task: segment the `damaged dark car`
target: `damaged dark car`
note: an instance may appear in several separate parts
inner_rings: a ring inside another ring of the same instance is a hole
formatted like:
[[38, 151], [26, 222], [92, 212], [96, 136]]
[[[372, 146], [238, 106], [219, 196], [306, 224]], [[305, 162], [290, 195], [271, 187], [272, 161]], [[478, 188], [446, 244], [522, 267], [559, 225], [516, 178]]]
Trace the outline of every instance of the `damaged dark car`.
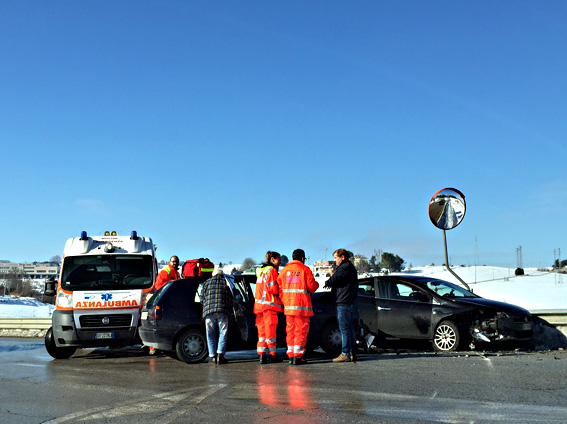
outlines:
[[[381, 341], [392, 339], [399, 340], [425, 340], [430, 341], [434, 350], [441, 352], [450, 352], [479, 344], [509, 342], [520, 344], [529, 343], [533, 337], [533, 322], [531, 314], [526, 310], [517, 306], [480, 297], [451, 282], [423, 276], [413, 276], [393, 275], [359, 279], [358, 300], [359, 318], [357, 328], [357, 336], [360, 342], [367, 347], [372, 344], [379, 347]], [[312, 318], [309, 342], [311, 346], [318, 345], [329, 353], [340, 351], [341, 339], [336, 316], [336, 310], [331, 292], [318, 292], [313, 295], [313, 302], [315, 314]]]

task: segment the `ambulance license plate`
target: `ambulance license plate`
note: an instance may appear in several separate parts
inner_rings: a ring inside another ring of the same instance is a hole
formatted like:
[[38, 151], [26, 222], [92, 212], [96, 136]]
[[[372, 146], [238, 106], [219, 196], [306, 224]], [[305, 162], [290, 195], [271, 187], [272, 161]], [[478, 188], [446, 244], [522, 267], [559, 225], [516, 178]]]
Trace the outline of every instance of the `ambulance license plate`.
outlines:
[[94, 336], [95, 339], [113, 339], [114, 337], [114, 333], [112, 332], [106, 332], [102, 333], [95, 333]]

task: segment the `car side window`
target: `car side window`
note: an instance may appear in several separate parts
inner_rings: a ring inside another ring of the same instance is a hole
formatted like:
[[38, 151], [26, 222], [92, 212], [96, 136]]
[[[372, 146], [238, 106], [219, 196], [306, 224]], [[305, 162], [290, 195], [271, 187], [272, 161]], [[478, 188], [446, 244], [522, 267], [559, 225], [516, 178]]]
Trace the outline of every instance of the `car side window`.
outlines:
[[365, 283], [359, 284], [358, 289], [358, 295], [360, 296], [364, 296], [375, 297], [375, 292], [374, 283], [373, 281]]
[[197, 303], [201, 303], [202, 295], [203, 285], [202, 283], [200, 284], [199, 285], [195, 295], [195, 302]]
[[405, 283], [392, 281], [378, 283], [381, 297], [396, 300], [414, 302], [429, 302], [430, 300], [427, 295], [415, 288]]

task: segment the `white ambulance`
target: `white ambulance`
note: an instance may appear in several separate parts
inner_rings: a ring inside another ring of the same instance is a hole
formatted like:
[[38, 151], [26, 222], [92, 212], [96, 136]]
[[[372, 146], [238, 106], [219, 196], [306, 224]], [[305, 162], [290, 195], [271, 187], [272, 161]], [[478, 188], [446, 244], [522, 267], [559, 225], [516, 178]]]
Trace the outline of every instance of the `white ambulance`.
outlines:
[[155, 246], [150, 238], [139, 237], [134, 230], [130, 236], [117, 236], [115, 232], [106, 232], [104, 236], [89, 237], [84, 230], [79, 237], [67, 239], [64, 251], [59, 281], [46, 282], [45, 295], [56, 295], [56, 305], [52, 318], [52, 327], [46, 332], [45, 345], [49, 354], [56, 359], [68, 358], [74, 354], [77, 348], [102, 347], [118, 347], [135, 345], [141, 343], [138, 333], [141, 309], [146, 296], [152, 289], [156, 274]]

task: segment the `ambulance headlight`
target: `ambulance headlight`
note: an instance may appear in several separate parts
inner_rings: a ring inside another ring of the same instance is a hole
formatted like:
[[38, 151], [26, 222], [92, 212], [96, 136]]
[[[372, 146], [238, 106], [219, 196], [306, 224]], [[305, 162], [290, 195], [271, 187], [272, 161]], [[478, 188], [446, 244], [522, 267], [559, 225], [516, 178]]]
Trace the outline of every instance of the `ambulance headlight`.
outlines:
[[56, 303], [57, 305], [64, 308], [72, 307], [73, 306], [72, 301], [72, 296], [71, 294], [67, 294], [61, 291], [57, 294]]

